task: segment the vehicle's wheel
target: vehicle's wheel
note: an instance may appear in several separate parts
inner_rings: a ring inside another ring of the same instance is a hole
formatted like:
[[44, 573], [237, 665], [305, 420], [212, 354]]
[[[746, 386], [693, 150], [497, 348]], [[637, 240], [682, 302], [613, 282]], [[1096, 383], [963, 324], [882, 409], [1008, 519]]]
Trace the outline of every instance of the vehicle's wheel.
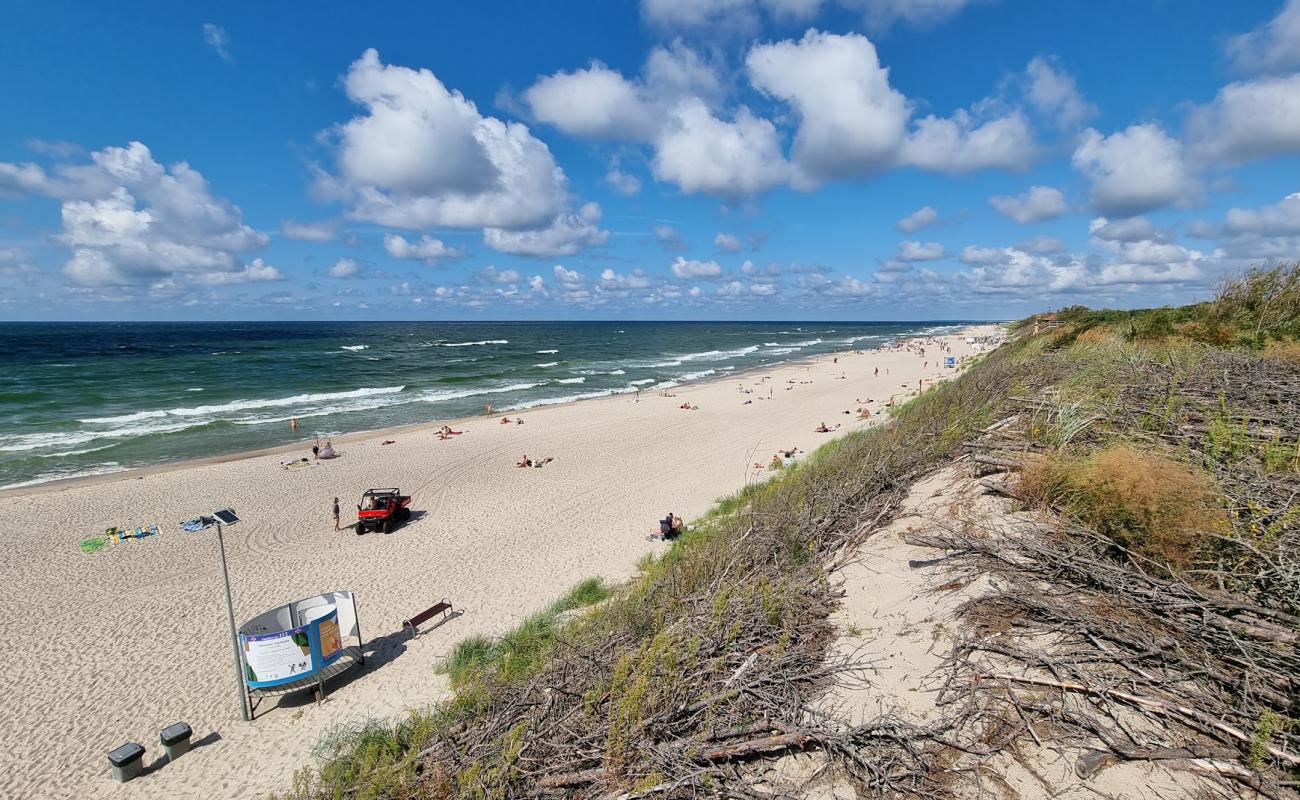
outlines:
[[402, 507], [400, 514], [400, 518], [402, 522], [408, 521], [411, 517], [411, 509], [408, 507]]
[[366, 531], [364, 524], [359, 523], [355, 526], [356, 528], [356, 535], [360, 536], [364, 534]]
[[384, 534], [388, 534], [392, 532], [393, 526], [393, 521], [392, 517], [390, 517], [384, 521], [382, 529]]

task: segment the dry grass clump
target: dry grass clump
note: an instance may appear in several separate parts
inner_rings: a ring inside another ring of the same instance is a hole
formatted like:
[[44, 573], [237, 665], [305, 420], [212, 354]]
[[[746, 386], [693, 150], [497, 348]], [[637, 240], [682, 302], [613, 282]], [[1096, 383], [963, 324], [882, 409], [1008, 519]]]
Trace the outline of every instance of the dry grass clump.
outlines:
[[1105, 345], [1116, 346], [1122, 342], [1122, 338], [1114, 329], [1103, 326], [1095, 326], [1087, 329], [1078, 334], [1075, 342], [1079, 344], [1094, 345]]
[[1123, 547], [1179, 570], [1191, 563], [1211, 533], [1226, 533], [1229, 524], [1217, 490], [1207, 477], [1182, 464], [1158, 454], [1139, 452], [1126, 445], [1114, 445], [1089, 457], [1073, 459], [1056, 456], [1045, 457], [1028, 466], [1021, 475], [1021, 491], [1028, 500], [1065, 511]]
[[1296, 367], [1300, 367], [1300, 341], [1276, 341], [1270, 343], [1266, 348], [1263, 355], [1268, 358]]

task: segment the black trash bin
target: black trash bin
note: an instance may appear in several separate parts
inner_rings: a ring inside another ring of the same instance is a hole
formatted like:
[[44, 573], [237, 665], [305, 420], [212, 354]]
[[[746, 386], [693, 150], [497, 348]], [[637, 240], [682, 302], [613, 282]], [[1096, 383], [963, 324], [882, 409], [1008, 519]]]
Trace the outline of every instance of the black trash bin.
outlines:
[[190, 740], [192, 736], [192, 729], [188, 724], [182, 721], [163, 728], [160, 735], [160, 740], [165, 750], [169, 762], [174, 760], [190, 750]]
[[108, 753], [108, 759], [112, 767], [112, 774], [118, 782], [126, 782], [139, 775], [145, 748], [137, 742], [126, 742]]

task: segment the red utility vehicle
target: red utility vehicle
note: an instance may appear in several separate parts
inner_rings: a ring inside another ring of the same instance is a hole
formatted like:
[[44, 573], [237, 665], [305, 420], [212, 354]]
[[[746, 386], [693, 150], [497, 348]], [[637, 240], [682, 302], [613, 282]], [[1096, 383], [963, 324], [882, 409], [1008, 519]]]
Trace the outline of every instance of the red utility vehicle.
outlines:
[[402, 495], [399, 488], [368, 489], [362, 496], [362, 501], [358, 506], [358, 519], [356, 525], [356, 531], [358, 535], [371, 531], [381, 531], [386, 534], [391, 532], [397, 525], [410, 519], [411, 511], [409, 507], [411, 500], [410, 496]]

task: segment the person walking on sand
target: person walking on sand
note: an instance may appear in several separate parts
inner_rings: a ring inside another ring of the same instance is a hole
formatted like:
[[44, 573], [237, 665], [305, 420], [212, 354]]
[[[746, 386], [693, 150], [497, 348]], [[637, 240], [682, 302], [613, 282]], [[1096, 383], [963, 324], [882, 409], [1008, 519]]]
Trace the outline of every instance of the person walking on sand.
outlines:
[[337, 531], [341, 530], [340, 525], [340, 506], [338, 497], [333, 498], [332, 510], [333, 518], [336, 532]]

